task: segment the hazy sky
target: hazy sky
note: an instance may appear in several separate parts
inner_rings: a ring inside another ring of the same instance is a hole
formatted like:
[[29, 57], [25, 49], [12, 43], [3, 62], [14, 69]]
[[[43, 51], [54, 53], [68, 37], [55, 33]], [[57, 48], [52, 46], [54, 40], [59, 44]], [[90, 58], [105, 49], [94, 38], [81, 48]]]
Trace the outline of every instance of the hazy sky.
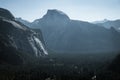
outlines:
[[120, 19], [120, 0], [0, 0], [0, 7], [8, 9], [13, 13], [15, 17], [22, 17], [22, 18], [27, 20], [29, 21], [33, 21], [35, 19], [41, 18], [45, 13], [46, 15], [47, 10], [50, 9], [57, 9], [62, 11], [68, 15], [71, 19], [83, 20], [84, 21], [89, 21], [102, 20], [106, 18], [112, 20], [116, 19]]

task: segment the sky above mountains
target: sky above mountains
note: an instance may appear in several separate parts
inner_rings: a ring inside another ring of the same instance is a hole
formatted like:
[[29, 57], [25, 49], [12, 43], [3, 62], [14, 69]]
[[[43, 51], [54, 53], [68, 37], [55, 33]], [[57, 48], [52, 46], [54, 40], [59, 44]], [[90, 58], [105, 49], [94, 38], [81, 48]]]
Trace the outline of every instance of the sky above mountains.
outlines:
[[23, 17], [21, 18], [25, 19], [29, 21], [32, 21], [36, 19], [41, 18], [45, 13], [46, 15], [47, 10], [50, 9], [56, 9], [60, 10], [64, 12], [72, 19], [87, 21], [92, 22], [90, 21], [102, 20], [106, 18], [112, 20], [116, 19], [120, 19], [120, 0], [0, 0], [0, 7], [5, 8], [9, 10], [17, 17]]

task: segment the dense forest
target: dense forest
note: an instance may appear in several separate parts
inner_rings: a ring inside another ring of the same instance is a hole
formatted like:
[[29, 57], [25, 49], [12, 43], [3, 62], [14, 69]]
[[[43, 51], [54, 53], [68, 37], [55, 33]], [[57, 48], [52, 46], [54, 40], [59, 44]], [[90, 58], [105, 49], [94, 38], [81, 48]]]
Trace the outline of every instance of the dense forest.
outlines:
[[56, 53], [50, 53], [50, 55], [49, 56], [45, 56], [37, 58], [37, 59], [32, 57], [31, 59], [28, 59], [28, 62], [22, 65], [13, 65], [6, 63], [1, 64], [0, 67], [0, 80], [118, 80], [120, 79], [119, 74], [120, 76], [120, 73], [117, 72], [112, 70], [113, 69], [109, 68], [111, 64], [116, 56], [117, 55], [113, 55], [113, 53], [109, 53], [109, 56], [108, 53], [100, 54], [71, 54], [67, 55], [59, 54], [56, 55]]

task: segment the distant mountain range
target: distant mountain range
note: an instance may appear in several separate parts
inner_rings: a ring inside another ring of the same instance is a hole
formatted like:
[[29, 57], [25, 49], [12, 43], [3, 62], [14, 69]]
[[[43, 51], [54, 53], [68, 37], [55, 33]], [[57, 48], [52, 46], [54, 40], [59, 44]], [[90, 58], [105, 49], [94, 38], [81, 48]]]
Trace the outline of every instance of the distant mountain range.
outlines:
[[31, 27], [31, 23], [28, 21], [21, 18], [15, 18], [15, 20], [20, 22], [25, 25], [29, 27]]
[[0, 8], [0, 63], [7, 63], [18, 64], [22, 64], [24, 63], [26, 58], [25, 57], [26, 55], [31, 56], [29, 55], [36, 57], [42, 56], [43, 55], [47, 55], [47, 51], [45, 50], [44, 45], [41, 40], [43, 40], [40, 38], [42, 38], [40, 34], [31, 29], [23, 24], [15, 20], [14, 16], [7, 10], [2, 8]]
[[[53, 9], [54, 10], [48, 10], [47, 12], [42, 18], [38, 19], [37, 19], [33, 22], [28, 24], [28, 22], [23, 22], [24, 20], [23, 21], [18, 19], [18, 21], [19, 21], [28, 26], [35, 29], [41, 29], [45, 42], [46, 45], [48, 49], [58, 53], [96, 53], [113, 52], [119, 52], [120, 50], [120, 34], [118, 31], [117, 33], [116, 26], [118, 30], [119, 24], [119, 19], [117, 24], [116, 21], [106, 21], [108, 20], [98, 23], [95, 24], [91, 23], [82, 21], [72, 20], [64, 13], [61, 11]], [[107, 23], [111, 23], [110, 25], [106, 26], [103, 25]], [[108, 27], [110, 28], [105, 28]]]
[[113, 20], [113, 21], [105, 19], [106, 20], [100, 21], [95, 22], [93, 23], [101, 26], [104, 26], [105, 28], [110, 29], [112, 27], [113, 27], [118, 31], [120, 31], [120, 20], [119, 19], [117, 20]]
[[104, 23], [109, 21], [111, 20], [105, 19], [104, 20], [98, 21], [97, 21], [91, 22], [95, 24]]

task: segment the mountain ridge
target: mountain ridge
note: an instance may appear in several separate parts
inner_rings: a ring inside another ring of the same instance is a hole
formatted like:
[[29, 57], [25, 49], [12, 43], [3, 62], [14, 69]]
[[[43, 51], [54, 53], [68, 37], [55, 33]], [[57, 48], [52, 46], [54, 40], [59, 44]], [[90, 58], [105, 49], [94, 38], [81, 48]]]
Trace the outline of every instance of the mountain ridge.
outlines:
[[116, 19], [118, 20], [109, 20], [102, 23], [97, 22], [99, 23], [94, 23], [100, 26], [102, 26], [108, 29], [111, 29], [109, 28], [113, 27], [118, 31], [120, 32], [120, 19]]
[[[56, 12], [55, 15], [48, 15], [49, 10], [42, 18], [36, 20], [36, 22], [31, 23], [31, 28], [40, 29], [42, 29], [41, 30], [43, 34], [44, 39], [48, 49], [59, 52], [64, 53], [70, 53], [68, 52], [77, 53], [87, 53], [87, 52], [91, 53], [106, 52], [119, 51], [119, 45], [117, 44], [120, 44], [118, 41], [120, 39], [119, 34], [116, 30], [114, 32], [114, 29], [107, 29], [100, 25], [98, 25], [91, 23], [83, 21], [73, 20], [67, 18], [63, 16], [62, 18], [59, 18], [59, 15], [56, 16]], [[60, 15], [62, 16], [61, 13]], [[52, 14], [54, 14], [53, 12]], [[47, 19], [46, 17], [47, 15]], [[55, 21], [54, 19], [55, 17]], [[116, 35], [117, 34], [119, 35]]]

